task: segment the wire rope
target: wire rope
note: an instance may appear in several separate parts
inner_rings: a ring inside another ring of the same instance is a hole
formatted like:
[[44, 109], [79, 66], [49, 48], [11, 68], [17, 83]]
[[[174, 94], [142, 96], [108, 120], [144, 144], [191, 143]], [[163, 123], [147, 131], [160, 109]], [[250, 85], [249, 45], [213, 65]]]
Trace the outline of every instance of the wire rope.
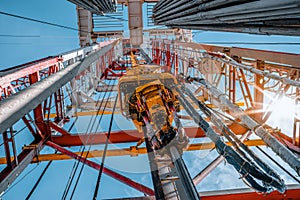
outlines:
[[[92, 145], [89, 145], [89, 148], [87, 152], [83, 163], [82, 164], [79, 174], [74, 187], [70, 198], [72, 198], [74, 194], [76, 189], [79, 182], [80, 177], [85, 166], [85, 161], [87, 158], [90, 151]], [[101, 123], [104, 112], [109, 100], [109, 98], [111, 95], [113, 89], [113, 85], [115, 84], [115, 80], [113, 84], [112, 85], [112, 86], [107, 99], [105, 103], [104, 108], [102, 111], [101, 116], [100, 114], [100, 119], [98, 120], [98, 124], [97, 124], [95, 132], [96, 132]], [[102, 106], [101, 104], [98, 109], [100, 112], [100, 110]], [[93, 134], [91, 136], [92, 138], [91, 139], [93, 140]], [[96, 118], [94, 122], [95, 124], [96, 120]], [[93, 125], [94, 127], [94, 124]]]
[[19, 35], [5, 34], [0, 34], [0, 37], [10, 37], [23, 38], [27, 37], [28, 38], [38, 38], [41, 36], [37, 35]]
[[38, 186], [40, 182], [44, 176], [46, 172], [52, 163], [54, 161], [50, 160], [52, 161], [49, 161], [43, 171], [40, 175], [38, 179], [33, 187], [25, 199], [28, 200], [29, 200], [32, 195], [33, 194], [35, 190]]
[[[66, 199], [67, 196], [69, 191], [74, 178], [77, 171], [79, 165], [79, 161], [75, 161], [72, 168], [71, 173], [70, 173], [68, 181], [64, 191], [63, 195], [61, 199]], [[95, 116], [93, 115], [89, 121], [86, 131], [86, 133], [91, 132], [89, 131], [91, 124], [91, 123], [93, 119]], [[81, 152], [81, 157], [85, 148], [85, 146], [81, 146], [79, 151]], [[107, 90], [106, 90], [104, 94], [104, 98], [106, 96]], [[100, 95], [97, 100], [97, 104], [98, 103], [100, 99]], [[98, 111], [96, 114], [97, 117], [98, 113]]]
[[[41, 174], [35, 184], [32, 189], [29, 193], [25, 199], [28, 200], [29, 200], [32, 195], [42, 179], [50, 166], [52, 164], [53, 160], [49, 161]], [[77, 117], [69, 128], [68, 131], [69, 133], [72, 129], [78, 118]], [[57, 149], [55, 152], [56, 155], [57, 151]]]
[[117, 93], [115, 100], [113, 109], [111, 117], [108, 131], [108, 135], [107, 136], [104, 150], [101, 163], [100, 168], [98, 175], [95, 189], [93, 199], [96, 200], [98, 195], [98, 192], [100, 185], [101, 178], [103, 170], [105, 160], [106, 156], [107, 148], [108, 148], [108, 144], [110, 137], [114, 115], [114, 113], [116, 106], [118, 95]]
[[[88, 137], [85, 142], [85, 143], [89, 142], [90, 136], [96, 120], [96, 118], [99, 114], [101, 108], [109, 88], [110, 87], [107, 87], [105, 92], [103, 96], [98, 109], [96, 115], [91, 118], [88, 125], [86, 133], [88, 133]], [[68, 186], [66, 190], [65, 188], [64, 194], [62, 198], [63, 199], [65, 199], [67, 196], [76, 173], [79, 165], [80, 163], [79, 159], [77, 162], [76, 160], [73, 166], [73, 170], [72, 168], [73, 174], [71, 171], [72, 177], [70, 174], [71, 178], [71, 179], [69, 178]], [[82, 146], [80, 150], [81, 154], [80, 153], [81, 158], [83, 154], [86, 147], [87, 146]], [[100, 95], [99, 94], [96, 105], [98, 104], [100, 99]], [[103, 115], [104, 111], [103, 109], [101, 116]], [[94, 117], [94, 121], [92, 125], [91, 124], [93, 120]], [[81, 176], [81, 174], [80, 172], [78, 176]], [[76, 186], [74, 186], [76, 189], [77, 184], [74, 185]], [[110, 94], [111, 93], [107, 94], [110, 95]], [[110, 84], [111, 80], [109, 83]], [[74, 192], [74, 187], [73, 189]], [[73, 171], [74, 170], [76, 171]]]

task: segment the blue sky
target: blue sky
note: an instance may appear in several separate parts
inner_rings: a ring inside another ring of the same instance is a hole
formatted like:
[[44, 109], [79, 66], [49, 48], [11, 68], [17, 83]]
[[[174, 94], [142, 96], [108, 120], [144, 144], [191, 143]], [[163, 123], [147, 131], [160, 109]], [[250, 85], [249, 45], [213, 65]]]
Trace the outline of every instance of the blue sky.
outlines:
[[[78, 33], [75, 31], [54, 27], [8, 16], [0, 15], [0, 35], [9, 35], [36, 36], [34, 37], [27, 37], [23, 38], [15, 37], [0, 37], [0, 50], [1, 56], [0, 69], [21, 64], [23, 63], [52, 55], [56, 55], [59, 53], [74, 49], [79, 47]], [[77, 19], [75, 5], [74, 5], [66, 0], [57, 0], [45, 1], [31, 0], [27, 1], [17, 0], [12, 1], [8, 0], [2, 0], [0, 6], [1, 11], [13, 14], [41, 20], [77, 28]]]
[[[208, 42], [206, 43], [213, 42], [217, 43], [220, 42], [225, 42], [229, 44], [216, 44], [222, 46], [235, 46], [249, 48], [274, 51], [283, 52], [295, 53], [300, 54], [299, 42], [300, 43], [300, 36], [292, 36], [270, 35], [271, 36], [266, 35], [244, 34], [238, 33], [220, 32], [196, 31], [199, 33], [195, 33], [194, 40], [198, 42]], [[234, 42], [265, 43], [298, 43], [298, 45], [284, 44], [277, 45], [263, 44], [234, 44]], [[233, 42], [233, 44], [229, 43]]]
[[[74, 49], [79, 47], [78, 33], [74, 31], [50, 26], [2, 15], [0, 15], [0, 35], [8, 35], [35, 36], [33, 37], [4, 37], [0, 36], [0, 53], [1, 57], [0, 66], [0, 70], [9, 67]], [[22, 0], [2, 0], [0, 6], [0, 11], [37, 19], [77, 28], [77, 19], [75, 5], [65, 0], [53, 0], [49, 1], [31, 0], [26, 1]], [[39, 187], [32, 197], [32, 199], [60, 199], [74, 161], [63, 161], [53, 163]], [[300, 42], [300, 37], [274, 36], [263, 36], [244, 34], [196, 31], [195, 40], [205, 42]], [[130, 158], [131, 168], [129, 165], [128, 158], [107, 158], [107, 164], [111, 167], [139, 182], [143, 182], [147, 186], [152, 187], [149, 174], [145, 172], [148, 166], [146, 155]], [[238, 178], [237, 174], [229, 165], [222, 165], [216, 170], [197, 187], [202, 190], [234, 188], [245, 185]], [[23, 199], [28, 193], [46, 164], [41, 162], [40, 164], [34, 164], [27, 168], [21, 177], [34, 168], [34, 171], [31, 173], [6, 194], [2, 199]], [[142, 194], [106, 176], [103, 176], [100, 190], [101, 198], [105, 198], [131, 196], [142, 196]], [[204, 151], [200, 152], [191, 152], [185, 153], [184, 157], [191, 171], [192, 176], [197, 174], [204, 167], [203, 163], [207, 163], [217, 156], [215, 152]], [[85, 167], [84, 174], [76, 192], [76, 199], [90, 199], [93, 193], [97, 172], [89, 167]], [[295, 53], [300, 53], [299, 45], [240, 45], [238, 46]], [[25, 143], [29, 143], [32, 138], [28, 137], [21, 140], [17, 140], [19, 148]], [[121, 128], [126, 127], [124, 124], [120, 123], [115, 126]], [[51, 148], [46, 148], [43, 152], [52, 153]], [[74, 147], [74, 151], [79, 150]], [[96, 162], [101, 162], [98, 158]]]

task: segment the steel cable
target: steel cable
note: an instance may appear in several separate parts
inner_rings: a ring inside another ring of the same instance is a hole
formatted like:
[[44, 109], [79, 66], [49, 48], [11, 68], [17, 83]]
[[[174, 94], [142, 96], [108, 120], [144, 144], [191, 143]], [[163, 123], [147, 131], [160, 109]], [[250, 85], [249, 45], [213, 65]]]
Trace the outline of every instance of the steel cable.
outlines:
[[106, 156], [107, 148], [108, 148], [108, 144], [110, 137], [114, 115], [115, 110], [118, 97], [118, 95], [116, 95], [116, 96], [112, 113], [109, 126], [108, 132], [107, 136], [104, 150], [101, 163], [100, 168], [98, 175], [95, 189], [93, 199], [96, 200], [98, 195], [98, 191], [100, 186], [101, 177], [103, 170], [105, 160]]
[[[61, 199], [65, 200], [67, 196], [74, 178], [77, 171], [78, 167], [80, 163], [80, 161], [75, 161], [70, 175], [62, 197]], [[91, 128], [91, 124], [93, 120], [93, 117], [95, 122], [96, 117], [99, 115], [100, 109], [104, 100], [104, 98], [106, 95], [108, 91], [108, 87], [107, 87], [105, 92], [104, 93], [102, 100], [95, 116], [93, 115], [91, 119], [90, 118], [86, 131], [87, 129], [86, 133], [88, 133], [90, 137], [91, 131], [92, 133], [93, 125]], [[85, 146], [81, 146], [80, 150], [81, 154], [80, 155], [82, 156], [85, 149]], [[97, 100], [97, 104], [99, 103], [100, 99], [100, 94]], [[89, 138], [89, 137], [85, 140], [88, 140], [84, 142], [88, 142]], [[110, 84], [111, 80], [109, 83]]]
[[[92, 145], [89, 145], [89, 147], [87, 151], [86, 155], [84, 159], [84, 162], [82, 163], [80, 171], [74, 186], [71, 195], [70, 199], [71, 198], [72, 198], [74, 194], [78, 184], [83, 170], [85, 166], [85, 161], [87, 158], [90, 151]], [[104, 112], [109, 100], [109, 96], [110, 97], [113, 90], [113, 85], [115, 84], [116, 80], [114, 80], [114, 82], [111, 86], [111, 88], [109, 92], [108, 96], [101, 114], [100, 117], [99, 121], [98, 119], [98, 125], [97, 123], [96, 128], [95, 132], [96, 132], [101, 123]], [[104, 100], [104, 98], [103, 98], [100, 105], [99, 106], [97, 113], [100, 112], [101, 106], [102, 108], [102, 103]], [[90, 139], [89, 137], [91, 137], [92, 142], [93, 140], [93, 134], [92, 134], [88, 137], [87, 141], [91, 140]], [[92, 127], [93, 128], [96, 122], [96, 118], [95, 117]], [[84, 151], [81, 152], [84, 153]], [[107, 89], [109, 88], [108, 86]], [[91, 130], [92, 132], [92, 129]]]

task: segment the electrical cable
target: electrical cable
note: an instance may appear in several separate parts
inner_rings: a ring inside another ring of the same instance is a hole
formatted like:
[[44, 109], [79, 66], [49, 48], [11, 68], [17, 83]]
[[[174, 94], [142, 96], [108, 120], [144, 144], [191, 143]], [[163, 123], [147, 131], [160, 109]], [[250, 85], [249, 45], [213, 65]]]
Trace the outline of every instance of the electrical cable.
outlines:
[[41, 36], [37, 35], [19, 35], [5, 34], [0, 34], [0, 37], [13, 37], [22, 38], [26, 37], [31, 38], [37, 38]]
[[[271, 176], [279, 180], [281, 180], [281, 179], [278, 174], [265, 163], [250, 150], [245, 144], [241, 142], [233, 132], [214, 114], [214, 110], [212, 109], [208, 109], [208, 106], [205, 105], [198, 100], [193, 95], [189, 90], [185, 88], [184, 90], [194, 102], [197, 102], [199, 107], [207, 116], [211, 118], [211, 120], [218, 128], [223, 130], [222, 131], [223, 135], [232, 143], [235, 148], [235, 150], [239, 153], [249, 162], [253, 162], [253, 161], [258, 164], [261, 168], [262, 169]], [[249, 159], [247, 155], [244, 153], [246, 153], [254, 160]]]
[[[185, 98], [183, 93], [180, 88], [176, 87], [176, 90], [179, 94], [178, 99], [184, 107], [189, 115], [193, 117], [194, 121], [199, 125], [199, 127], [205, 131], [207, 136], [215, 143], [217, 151], [220, 155], [224, 156], [228, 163], [232, 165], [241, 175], [243, 179], [258, 191], [265, 193], [271, 192], [274, 186], [279, 192], [283, 193], [285, 190], [285, 186], [283, 180], [279, 178], [274, 177], [273, 174], [268, 174], [263, 171], [251, 162], [249, 162], [239, 155], [232, 147], [228, 146], [222, 141], [220, 137], [201, 116]], [[262, 185], [258, 183], [255, 179], [262, 181]]]
[[76, 31], [90, 33], [92, 32], [76, 29], [78, 28], [75, 28], [63, 25], [58, 24], [45, 21], [43, 21], [27, 17], [22, 16], [9, 13], [1, 11], [0, 10], [0, 14], [8, 16], [17, 18], [21, 19], [35, 22], [48, 25], [52, 26], [66, 29]]

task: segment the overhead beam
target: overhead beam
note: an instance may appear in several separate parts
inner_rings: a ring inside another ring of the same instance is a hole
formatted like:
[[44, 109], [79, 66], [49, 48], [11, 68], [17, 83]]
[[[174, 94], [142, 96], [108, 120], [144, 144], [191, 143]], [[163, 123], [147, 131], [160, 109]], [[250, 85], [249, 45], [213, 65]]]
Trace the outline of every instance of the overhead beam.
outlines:
[[[51, 140], [55, 143], [61, 146], [72, 146], [91, 145], [102, 144], [106, 142], [107, 135], [106, 131], [101, 133], [87, 134], [80, 134], [64, 135], [60, 136], [56, 135], [51, 136]], [[118, 131], [115, 131], [110, 133], [110, 143], [117, 143], [136, 142], [140, 141], [140, 140], [143, 136], [143, 134], [138, 132], [138, 130], [122, 130]], [[195, 138], [206, 137], [206, 136], [202, 129], [195, 127], [186, 127], [184, 128], [186, 133], [189, 138]], [[249, 130], [237, 124], [235, 124], [228, 126], [238, 135], [239, 135], [243, 134]]]
[[92, 35], [97, 38], [104, 38], [119, 37], [119, 38], [123, 37], [123, 32], [125, 31], [121, 30], [116, 30], [118, 31], [99, 31], [93, 32], [93, 34]]
[[[71, 117], [88, 116], [97, 115], [97, 112], [99, 115], [99, 112], [103, 115], [108, 115], [113, 114], [111, 110], [105, 110], [105, 108], [112, 108], [114, 102], [112, 101], [108, 101], [108, 105], [104, 108], [99, 111], [90, 109], [89, 111], [84, 111], [73, 113]], [[87, 106], [86, 109], [89, 105], [90, 108], [95, 108], [99, 109], [99, 106], [92, 102], [88, 102], [86, 103], [82, 103], [81, 107], [82, 106]], [[236, 105], [241, 107], [245, 105], [245, 103], [243, 102], [235, 102]], [[50, 113], [50, 118], [54, 118], [56, 117], [56, 113]], [[213, 108], [216, 107], [212, 104], [207, 104], [205, 105], [211, 108]], [[121, 114], [121, 112], [119, 111], [115, 111], [114, 114]], [[116, 109], [117, 109], [121, 108], [120, 107], [117, 102]], [[48, 116], [46, 113], [45, 117], [47, 118]], [[183, 110], [183, 108], [180, 109]]]

